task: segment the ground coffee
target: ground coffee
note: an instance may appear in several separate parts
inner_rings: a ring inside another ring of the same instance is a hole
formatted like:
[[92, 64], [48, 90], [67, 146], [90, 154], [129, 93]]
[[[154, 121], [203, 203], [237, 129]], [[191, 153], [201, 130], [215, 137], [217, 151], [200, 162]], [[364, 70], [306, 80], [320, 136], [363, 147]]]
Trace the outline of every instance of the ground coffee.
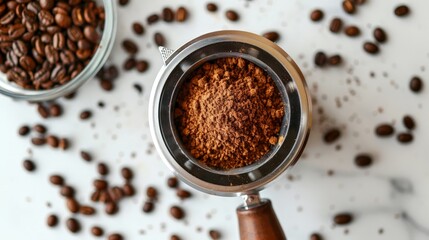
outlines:
[[175, 119], [179, 134], [185, 146], [192, 156], [208, 166], [224, 170], [242, 167], [254, 163], [267, 153], [271, 147], [279, 142], [279, 134], [285, 111], [285, 107], [279, 92], [270, 76], [264, 70], [252, 63], [241, 58], [222, 58], [205, 64], [194, 71], [189, 78], [183, 85], [178, 95], [175, 111]]

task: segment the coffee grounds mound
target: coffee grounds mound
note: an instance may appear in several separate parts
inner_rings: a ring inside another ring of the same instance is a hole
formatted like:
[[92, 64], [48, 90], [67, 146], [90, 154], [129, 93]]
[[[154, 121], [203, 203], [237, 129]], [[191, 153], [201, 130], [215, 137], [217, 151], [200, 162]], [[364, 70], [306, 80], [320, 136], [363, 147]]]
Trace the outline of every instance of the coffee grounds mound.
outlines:
[[184, 145], [191, 155], [205, 165], [216, 169], [227, 170], [242, 167], [256, 162], [268, 152], [272, 146], [278, 143], [280, 129], [284, 115], [285, 107], [279, 92], [270, 76], [264, 70], [252, 63], [241, 58], [222, 58], [204, 64], [192, 73], [189, 79], [185, 81], [178, 94], [174, 117], [179, 134]]

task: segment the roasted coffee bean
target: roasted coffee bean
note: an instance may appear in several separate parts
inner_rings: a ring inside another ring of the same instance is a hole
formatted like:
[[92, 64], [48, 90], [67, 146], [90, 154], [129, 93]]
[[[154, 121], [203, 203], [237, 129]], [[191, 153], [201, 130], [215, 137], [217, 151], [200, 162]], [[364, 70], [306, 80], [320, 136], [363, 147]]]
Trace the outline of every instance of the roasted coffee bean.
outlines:
[[397, 7], [396, 7], [394, 11], [395, 15], [399, 17], [404, 17], [408, 15], [410, 11], [409, 7], [406, 5], [401, 5]]
[[80, 206], [79, 210], [79, 214], [80, 213], [84, 215], [91, 216], [89, 215], [94, 215], [96, 212], [96, 210], [92, 207], [84, 205], [85, 206]]
[[82, 159], [89, 162], [90, 161], [92, 160], [92, 157], [90, 153], [86, 151], [81, 151], [80, 154]]
[[280, 38], [280, 34], [278, 32], [274, 31], [269, 31], [271, 32], [267, 32], [262, 35], [264, 37], [272, 41], [273, 42], [279, 41], [277, 40]]
[[154, 35], [154, 41], [157, 46], [165, 46], [166, 43], [164, 35], [158, 32], [157, 31]]
[[157, 189], [151, 186], [149, 186], [146, 190], [146, 194], [149, 199], [153, 200], [157, 198], [158, 193]]
[[148, 213], [152, 212], [154, 210], [154, 206], [153, 202], [149, 201], [146, 201], [143, 206], [143, 212]]
[[26, 71], [29, 72], [33, 71], [36, 67], [36, 62], [31, 57], [27, 56], [24, 56], [20, 58], [19, 61], [20, 66]]
[[372, 163], [372, 157], [368, 154], [358, 154], [355, 158], [355, 163], [358, 167], [362, 167], [361, 168], [370, 166]]
[[397, 136], [397, 140], [402, 143], [409, 143], [413, 141], [413, 135], [410, 133], [399, 133]]
[[124, 179], [127, 180], [131, 180], [133, 177], [133, 171], [131, 169], [127, 167], [123, 167], [121, 170], [121, 174]]
[[174, 234], [170, 236], [170, 240], [181, 240], [181, 239], [178, 235]]
[[329, 65], [333, 66], [340, 65], [342, 63], [342, 59], [340, 55], [334, 55], [330, 57], [329, 57], [327, 61]]
[[99, 202], [100, 201], [100, 197], [102, 192], [100, 191], [96, 191], [92, 193], [91, 196], [91, 201], [95, 202]]
[[382, 43], [386, 42], [387, 40], [387, 35], [383, 29], [378, 27], [379, 28], [374, 29], [373, 35], [377, 42]]
[[62, 188], [61, 186], [60, 194], [65, 197], [68, 198], [73, 198], [75, 194], [75, 191], [73, 187], [69, 186], [63, 186]]
[[104, 232], [104, 231], [101, 227], [97, 226], [93, 226], [91, 229], [92, 236], [93, 235], [98, 237], [103, 236]]
[[98, 179], [94, 180], [93, 184], [96, 189], [99, 190], [103, 190], [107, 189], [108, 185], [107, 181], [101, 179]]
[[25, 169], [26, 170], [29, 172], [31, 172], [35, 170], [36, 168], [36, 167], [33, 161], [28, 159], [27, 159], [23, 161], [23, 166]]
[[123, 236], [122, 235], [117, 233], [112, 233], [114, 234], [111, 234], [108, 236], [108, 240], [123, 240]]
[[321, 67], [325, 66], [327, 61], [327, 57], [325, 53], [321, 51], [320, 51], [316, 53], [314, 60], [315, 65]]
[[82, 8], [76, 7], [77, 8], [73, 8], [71, 15], [73, 23], [74, 24], [77, 26], [83, 26], [85, 23], [84, 14], [84, 10]]
[[118, 212], [118, 208], [116, 204], [117, 203], [112, 202], [108, 202], [105, 206], [105, 212], [109, 215], [113, 215], [117, 213]]
[[107, 165], [104, 163], [99, 163], [97, 166], [97, 170], [100, 175], [105, 176], [109, 173], [109, 169]]
[[134, 24], [133, 22], [132, 28], [135, 34], [139, 35], [143, 35], [145, 31], [145, 30], [142, 24], [141, 24], [137, 22], [135, 22]]
[[52, 214], [48, 216], [47, 221], [47, 225], [50, 227], [54, 227], [58, 225], [58, 217], [56, 215]]
[[131, 57], [131, 58], [126, 59], [124, 63], [123, 64], [123, 69], [128, 71], [129, 70], [133, 69], [136, 65], [137, 63], [135, 59]]
[[341, 134], [340, 130], [337, 128], [332, 128], [325, 133], [323, 138], [326, 143], [332, 143], [336, 141], [336, 140], [340, 138]]
[[408, 115], [406, 115], [405, 117], [404, 115], [403, 122], [404, 126], [409, 130], [414, 130], [416, 125], [413, 117], [412, 117]]
[[420, 77], [414, 76], [410, 81], [409, 86], [412, 92], [417, 93], [421, 92], [421, 91], [423, 87], [423, 82]]
[[60, 147], [59, 146], [59, 139], [55, 136], [51, 135], [46, 138], [47, 144], [54, 148]]
[[360, 35], [360, 29], [356, 26], [349, 26], [345, 28], [344, 31], [346, 35], [351, 37], [355, 37]]
[[151, 25], [159, 21], [160, 18], [159, 15], [155, 14], [153, 14], [147, 17], [147, 22], [150, 26]]
[[231, 21], [234, 22], [238, 21], [239, 19], [240, 18], [238, 13], [234, 10], [227, 10], [225, 13], [226, 18]]
[[218, 7], [216, 3], [210, 2], [211, 3], [207, 3], [206, 8], [209, 12], [216, 12], [218, 9]]
[[17, 57], [21, 57], [27, 54], [28, 53], [28, 49], [24, 41], [20, 40], [17, 40], [13, 42], [12, 47], [14, 52]]
[[221, 233], [217, 230], [210, 229], [212, 230], [208, 230], [210, 231], [208, 232], [211, 239], [213, 240], [217, 240], [221, 238]]
[[349, 14], [354, 14], [356, 12], [356, 8], [354, 2], [350, 0], [344, 0], [342, 4], [343, 8], [344, 11]]
[[70, 17], [65, 13], [58, 13], [56, 14], [55, 15], [55, 21], [59, 27], [60, 26], [62, 28], [69, 28], [71, 25], [72, 21]]
[[343, 21], [339, 18], [336, 18], [332, 19], [332, 20], [330, 24], [330, 31], [334, 33], [339, 33], [341, 30], [343, 25]]
[[345, 225], [351, 223], [353, 220], [353, 216], [349, 213], [342, 213], [335, 215], [333, 221], [334, 219], [334, 223], [336, 223], [338, 225]]
[[322, 236], [318, 233], [314, 233], [310, 236], [310, 240], [323, 240]]
[[123, 188], [122, 189], [124, 194], [126, 195], [124, 196], [134, 196], [135, 194], [135, 190], [133, 186], [131, 184], [127, 183], [123, 186]]
[[91, 118], [92, 114], [93, 113], [89, 110], [85, 110], [81, 112], [79, 116], [81, 120], [86, 120], [90, 118]]
[[68, 139], [64, 138], [61, 138], [59, 141], [58, 147], [63, 150], [64, 150], [68, 149], [69, 145], [69, 143]]
[[100, 39], [100, 35], [99, 35], [94, 27], [90, 26], [86, 26], [83, 33], [86, 39], [91, 42], [94, 43], [98, 43]]
[[79, 221], [77, 219], [73, 218], [69, 218], [68, 220], [67, 218], [66, 225], [70, 232], [75, 233], [79, 232], [81, 230], [81, 226]]
[[54, 17], [49, 11], [45, 10], [41, 10], [38, 14], [38, 18], [41, 25], [46, 26], [46, 27], [52, 25], [55, 21]]
[[176, 192], [176, 196], [180, 198], [182, 200], [186, 199], [191, 197], [192, 195], [189, 191], [182, 189], [178, 189]]
[[[82, 50], [89, 51], [90, 54], [93, 52], [91, 51], [92, 45], [89, 41], [85, 39], [81, 39], [80, 41], [79, 39], [77, 46], [79, 50]], [[78, 53], [75, 54], [79, 57]]]
[[162, 11], [162, 19], [166, 22], [173, 22], [175, 17], [174, 15], [174, 11], [170, 8], [169, 7], [165, 7]]
[[188, 18], [188, 14], [189, 16], [188, 10], [184, 7], [182, 6], [178, 8], [175, 15], [177, 23], [178, 22], [183, 22], [187, 20]]
[[382, 137], [386, 137], [391, 136], [394, 132], [394, 127], [389, 124], [380, 124], [375, 128], [375, 132], [377, 136]]
[[62, 176], [58, 175], [53, 175], [51, 176], [50, 176], [49, 180], [53, 185], [62, 186], [64, 183], [64, 178]]
[[310, 19], [315, 22], [321, 21], [323, 19], [324, 15], [323, 11], [319, 9], [316, 9], [312, 11], [310, 15]]
[[177, 188], [178, 186], [178, 181], [176, 177], [170, 177], [169, 179], [168, 177], [167, 183], [168, 187], [173, 188]]
[[106, 80], [102, 79], [104, 80], [100, 80], [100, 85], [102, 89], [106, 91], [110, 91], [113, 90], [113, 86], [114, 87], [112, 82], [110, 80]]
[[61, 105], [60, 105], [56, 103], [52, 104], [49, 108], [49, 112], [51, 116], [56, 117], [61, 116], [63, 111]]
[[373, 55], [378, 53], [379, 51], [379, 47], [375, 44], [371, 42], [365, 42], [363, 46], [364, 50], [368, 53]]
[[24, 125], [20, 127], [18, 131], [18, 134], [21, 136], [27, 136], [30, 132], [30, 127], [26, 125]]
[[40, 2], [39, 2], [42, 9], [49, 10], [50, 10], [54, 7], [55, 3], [55, 0], [40, 0]]
[[47, 129], [44, 125], [40, 124], [36, 124], [33, 128], [33, 130], [41, 134], [45, 134], [47, 131]]
[[113, 202], [117, 202], [123, 198], [124, 196], [124, 194], [121, 188], [115, 186], [115, 187], [110, 188], [108, 191], [109, 195]]
[[122, 46], [127, 53], [133, 55], [137, 53], [138, 53], [139, 49], [135, 42], [129, 39], [125, 39], [124, 41], [123, 39]]
[[146, 69], [147, 71], [149, 65], [147, 61], [145, 60], [140, 60], [136, 62], [135, 67], [137, 71], [142, 73], [145, 72], [146, 72]]
[[[93, 41], [92, 37], [93, 38], [97, 38], [98, 36], [98, 35], [93, 27], [89, 26], [86, 26], [83, 33], [82, 30], [78, 27], [74, 26], [67, 29], [67, 36], [71, 41], [76, 42], [84, 38], [84, 37], [89, 40], [92, 41]], [[97, 41], [97, 39], [94, 39], [94, 41], [98, 42]]]
[[80, 205], [79, 204], [74, 198], [69, 198], [66, 200], [66, 204], [68, 209], [71, 213], [75, 213], [79, 212]]
[[[20, 24], [15, 24], [9, 28], [8, 33], [10, 38], [12, 39], [16, 39], [24, 35], [26, 29], [25, 29], [24, 25]], [[23, 40], [26, 41], [24, 38], [23, 36]]]
[[124, 6], [128, 4], [129, 2], [129, 0], [119, 0], [119, 4], [120, 6]]
[[46, 144], [46, 140], [45, 138], [35, 137], [31, 139], [32, 144], [36, 146], [41, 146]]
[[172, 206], [170, 209], [170, 215], [176, 219], [183, 219], [185, 217], [185, 213], [183, 209], [181, 207], [177, 206]]
[[38, 104], [37, 111], [38, 109], [39, 115], [43, 118], [48, 118], [49, 116], [49, 112], [43, 104]]

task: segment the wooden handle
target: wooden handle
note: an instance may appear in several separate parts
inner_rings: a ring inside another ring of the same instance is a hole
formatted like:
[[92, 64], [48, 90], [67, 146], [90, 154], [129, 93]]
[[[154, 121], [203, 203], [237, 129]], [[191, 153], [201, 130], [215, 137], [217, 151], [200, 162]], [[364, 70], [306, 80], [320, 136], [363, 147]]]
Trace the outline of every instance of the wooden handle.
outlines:
[[270, 200], [264, 199], [261, 203], [254, 206], [251, 206], [247, 209], [242, 206], [237, 208], [236, 212], [238, 217], [239, 224], [240, 240], [286, 240], [285, 235], [279, 222], [274, 211]]

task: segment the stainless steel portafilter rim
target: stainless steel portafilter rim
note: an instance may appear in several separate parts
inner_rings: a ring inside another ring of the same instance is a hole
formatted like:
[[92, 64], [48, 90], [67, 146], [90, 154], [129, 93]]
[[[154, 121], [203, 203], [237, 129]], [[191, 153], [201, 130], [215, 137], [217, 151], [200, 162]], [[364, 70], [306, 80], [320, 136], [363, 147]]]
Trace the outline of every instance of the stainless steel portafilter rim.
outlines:
[[[282, 173], [289, 167], [295, 164], [303, 150], [308, 137], [311, 124], [311, 104], [304, 78], [298, 67], [285, 51], [272, 42], [258, 35], [240, 31], [219, 31], [203, 35], [187, 43], [175, 51], [161, 48], [165, 65], [161, 69], [154, 83], [149, 101], [149, 116], [150, 130], [156, 147], [166, 165], [182, 180], [196, 189], [211, 194], [225, 196], [236, 196], [256, 193]], [[176, 97], [181, 85], [191, 72], [203, 63], [214, 59], [233, 56], [241, 57], [254, 63], [265, 70], [270, 74], [279, 90], [285, 103], [285, 115], [278, 145], [262, 159], [251, 165], [242, 168], [226, 171], [211, 169], [201, 164], [189, 154], [182, 144], [175, 127], [173, 116]]]

